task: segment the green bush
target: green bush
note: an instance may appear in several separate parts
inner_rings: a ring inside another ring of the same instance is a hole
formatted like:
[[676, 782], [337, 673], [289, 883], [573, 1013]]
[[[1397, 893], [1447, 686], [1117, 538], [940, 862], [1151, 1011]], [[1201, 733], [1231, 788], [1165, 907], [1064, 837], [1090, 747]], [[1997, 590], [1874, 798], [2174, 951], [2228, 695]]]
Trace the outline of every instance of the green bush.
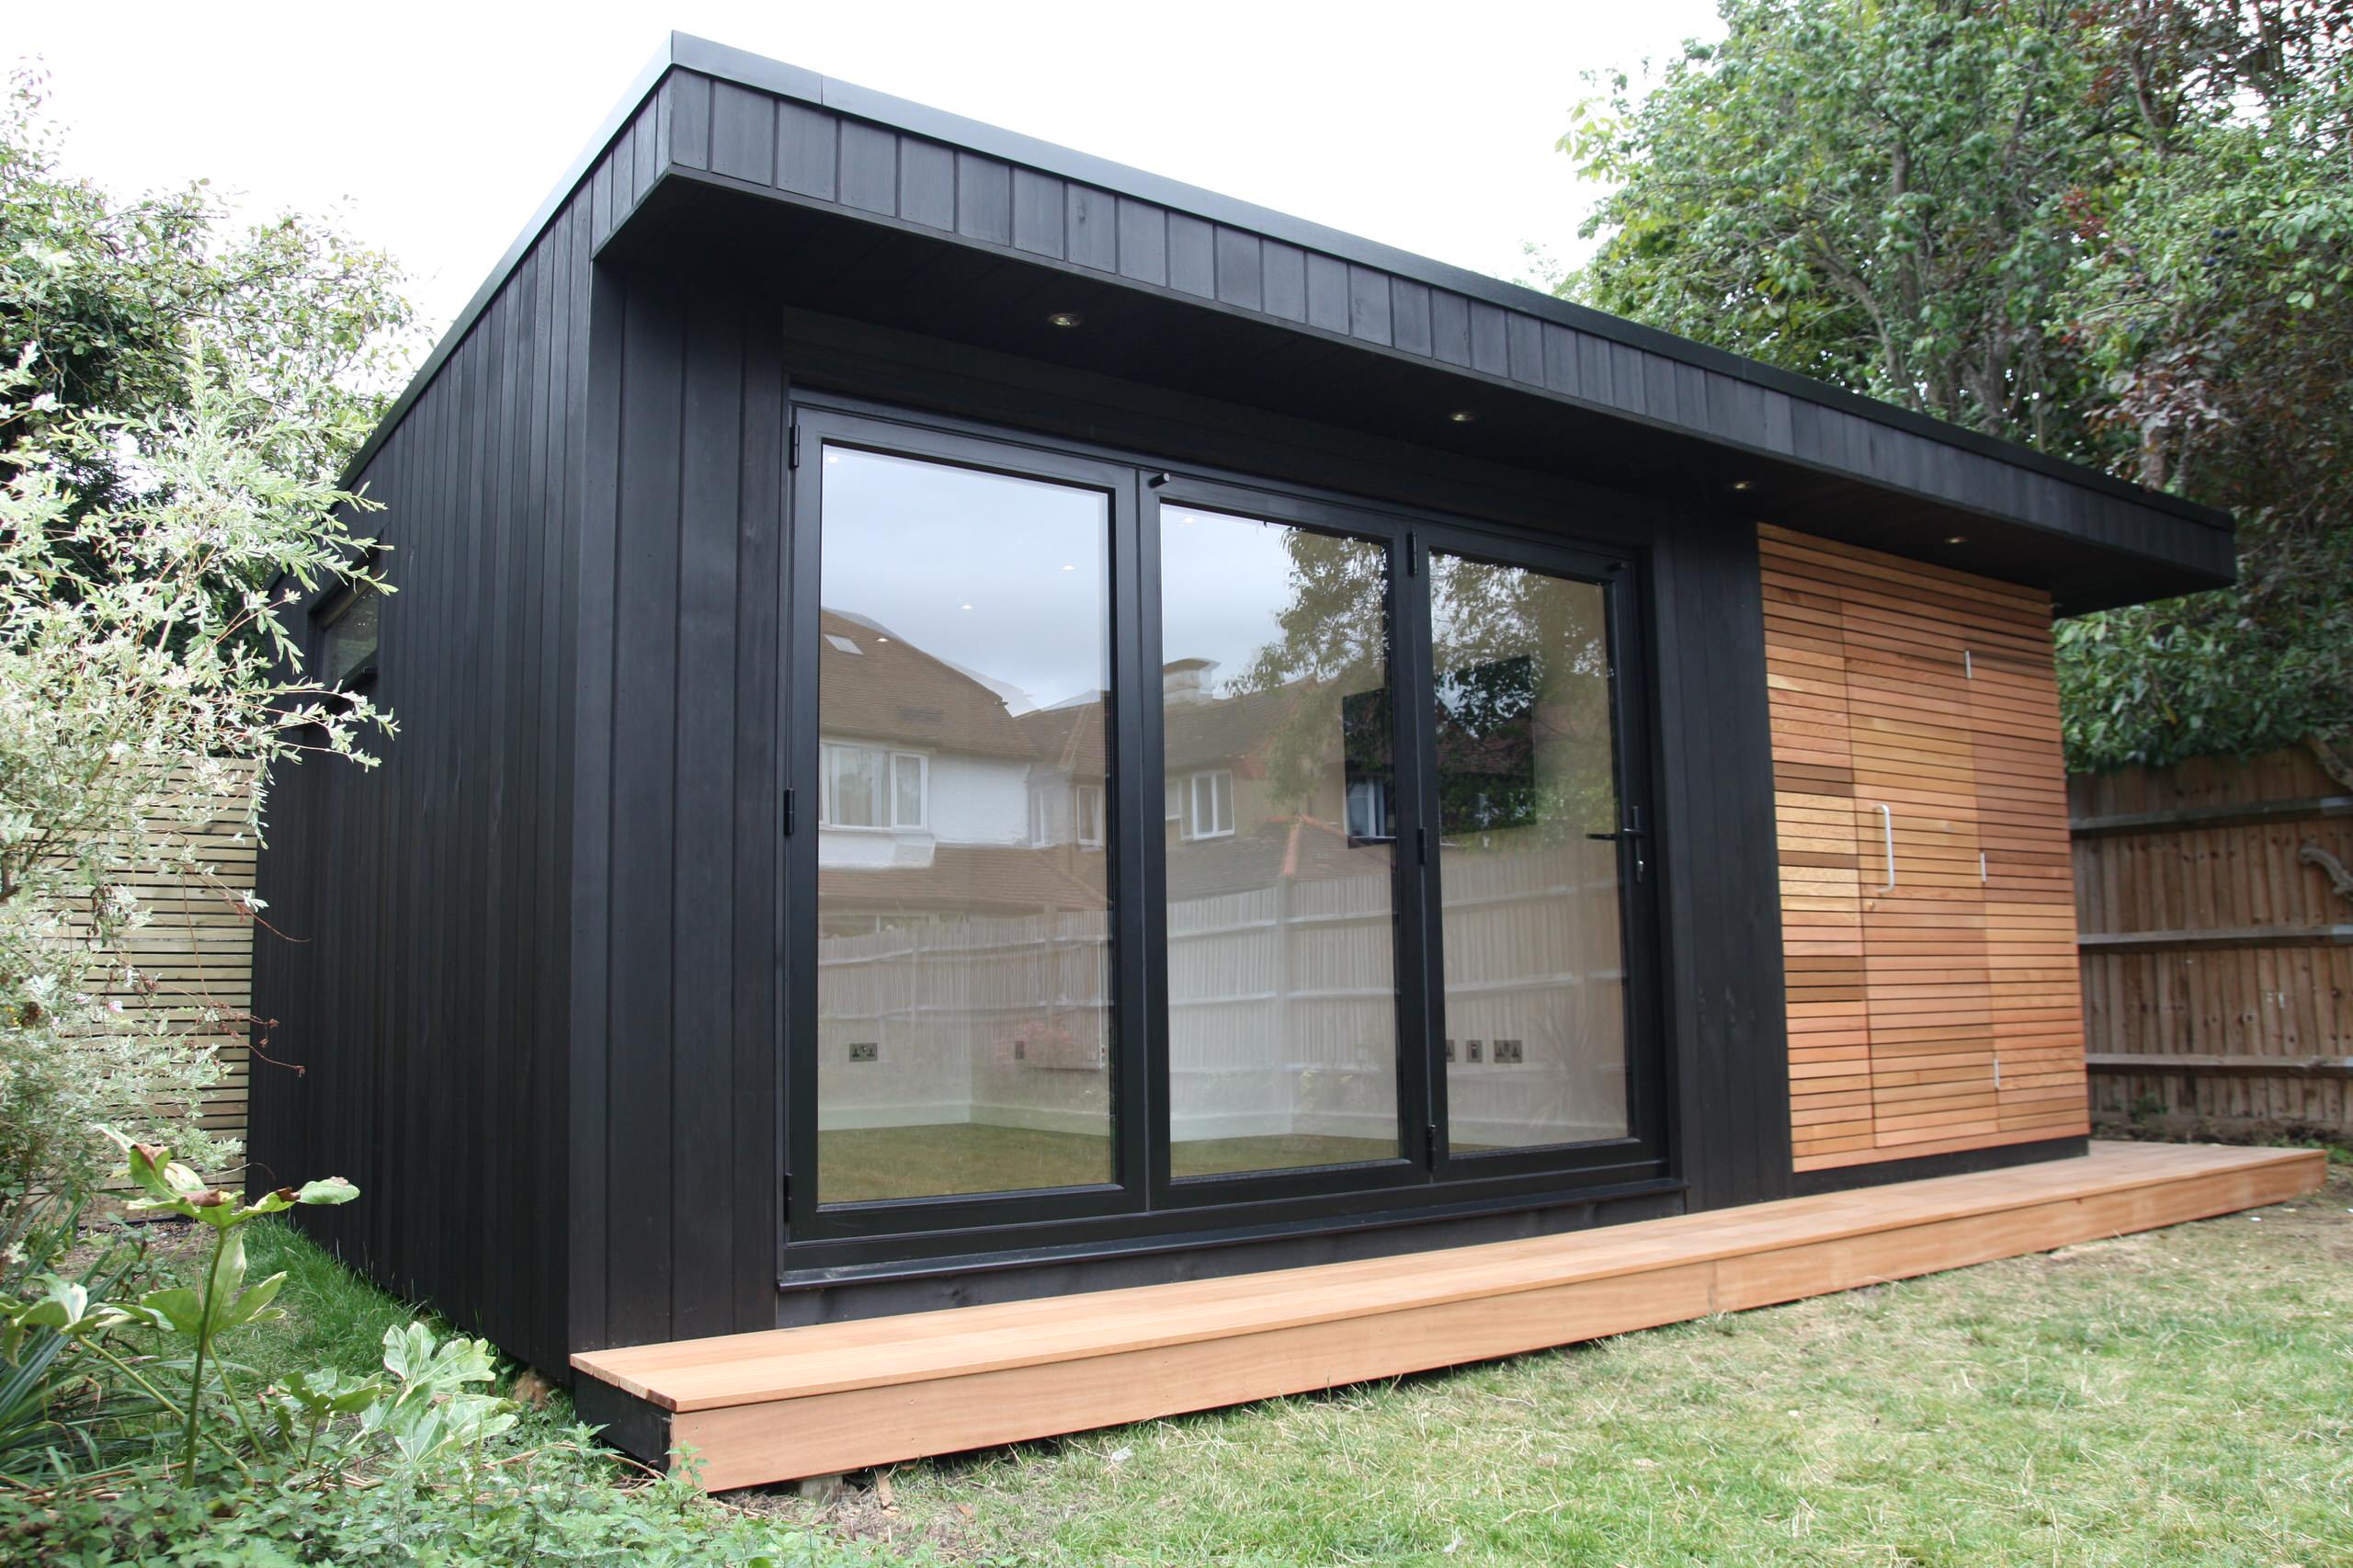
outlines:
[[437, 1468], [324, 1494], [268, 1475], [199, 1494], [153, 1476], [114, 1495], [72, 1497], [25, 1509], [0, 1529], [0, 1562], [27, 1562], [202, 1564], [209, 1568], [274, 1568], [280, 1564], [505, 1565], [532, 1563], [798, 1568], [864, 1568], [927, 1559], [886, 1556], [713, 1505], [682, 1480], [629, 1484], [619, 1461], [595, 1449], [592, 1429], [541, 1422], [524, 1434], [526, 1445], [470, 1474]]

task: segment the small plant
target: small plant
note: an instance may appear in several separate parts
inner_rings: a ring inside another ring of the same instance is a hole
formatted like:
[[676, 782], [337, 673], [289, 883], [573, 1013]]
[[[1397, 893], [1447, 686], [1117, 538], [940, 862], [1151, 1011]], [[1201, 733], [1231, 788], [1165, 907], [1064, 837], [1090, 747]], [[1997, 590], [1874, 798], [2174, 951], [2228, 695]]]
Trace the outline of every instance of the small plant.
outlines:
[[70, 1452], [92, 1466], [99, 1462], [105, 1432], [121, 1427], [141, 1414], [133, 1403], [110, 1393], [100, 1381], [62, 1362], [73, 1348], [64, 1324], [78, 1312], [77, 1301], [106, 1298], [123, 1284], [144, 1255], [144, 1246], [124, 1235], [108, 1239], [71, 1280], [54, 1274], [78, 1233], [79, 1210], [67, 1198], [54, 1196], [0, 1206], [0, 1478], [9, 1477], [55, 1453]]
[[[460, 1337], [439, 1340], [419, 1322], [389, 1328], [382, 1336], [384, 1378], [358, 1378], [326, 1368], [304, 1372], [251, 1400], [238, 1392], [220, 1338], [232, 1330], [283, 1316], [274, 1302], [287, 1278], [282, 1271], [250, 1283], [243, 1231], [252, 1221], [300, 1206], [339, 1205], [358, 1196], [356, 1187], [338, 1176], [278, 1189], [249, 1201], [210, 1184], [166, 1150], [106, 1131], [125, 1153], [128, 1176], [146, 1196], [126, 1206], [133, 1215], [174, 1214], [210, 1228], [210, 1242], [195, 1284], [161, 1287], [126, 1303], [108, 1301], [89, 1273], [73, 1281], [49, 1271], [31, 1275], [0, 1302], [0, 1353], [13, 1371], [0, 1379], [0, 1396], [47, 1412], [73, 1369], [62, 1358], [72, 1348], [141, 1392], [147, 1415], [166, 1415], [179, 1428], [179, 1473], [192, 1477], [205, 1445], [252, 1481], [247, 1457], [267, 1457], [284, 1466], [283, 1479], [342, 1477], [353, 1460], [370, 1454], [411, 1471], [460, 1460], [516, 1424], [517, 1406], [477, 1390], [494, 1380], [492, 1346], [485, 1341]], [[142, 1327], [176, 1336], [188, 1346], [185, 1358], [161, 1362], [126, 1356], [107, 1341], [114, 1330]], [[168, 1394], [151, 1373], [184, 1369], [185, 1388]], [[126, 1268], [109, 1264], [100, 1286], [119, 1284]], [[6, 1405], [0, 1405], [0, 1464], [6, 1455]], [[228, 1430], [207, 1419], [217, 1405], [228, 1411]], [[249, 1403], [266, 1415], [259, 1425], [248, 1414]]]
[[249, 1204], [225, 1187], [216, 1188], [163, 1148], [132, 1142], [105, 1129], [127, 1154], [131, 1178], [150, 1196], [127, 1206], [131, 1214], [175, 1213], [211, 1228], [212, 1244], [199, 1289], [182, 1286], [152, 1291], [141, 1299], [139, 1309], [151, 1323], [177, 1334], [191, 1345], [189, 1382], [184, 1418], [183, 1467], [193, 1471], [209, 1360], [213, 1363], [230, 1409], [256, 1449], [261, 1446], [214, 1351], [216, 1336], [228, 1330], [279, 1314], [270, 1304], [285, 1282], [282, 1271], [248, 1287], [242, 1228], [256, 1218], [302, 1205], [340, 1205], [358, 1197], [358, 1187], [340, 1176], [308, 1182], [299, 1189], [281, 1187]]

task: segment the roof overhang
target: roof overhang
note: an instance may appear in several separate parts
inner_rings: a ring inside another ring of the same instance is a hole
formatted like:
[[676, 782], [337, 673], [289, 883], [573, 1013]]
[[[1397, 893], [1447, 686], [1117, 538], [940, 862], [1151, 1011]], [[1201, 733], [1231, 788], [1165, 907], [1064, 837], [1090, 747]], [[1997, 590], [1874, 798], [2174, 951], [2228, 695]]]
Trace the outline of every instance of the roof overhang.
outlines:
[[[2227, 515], [1552, 297], [685, 35], [673, 35], [411, 386], [424, 385], [563, 201], [596, 178], [601, 258], [632, 267], [720, 267], [786, 305], [1167, 388], [1787, 526], [2045, 588], [2071, 614], [2228, 584], [2235, 553]], [[1084, 317], [1075, 330], [1048, 324], [1058, 311]]]

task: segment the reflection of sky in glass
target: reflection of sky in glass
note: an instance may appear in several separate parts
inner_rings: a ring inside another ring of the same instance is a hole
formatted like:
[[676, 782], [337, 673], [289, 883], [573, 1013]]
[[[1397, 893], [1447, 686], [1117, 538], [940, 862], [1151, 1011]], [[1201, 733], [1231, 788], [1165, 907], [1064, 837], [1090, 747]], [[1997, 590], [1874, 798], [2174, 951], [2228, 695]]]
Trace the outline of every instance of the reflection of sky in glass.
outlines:
[[829, 446], [824, 456], [822, 597], [824, 608], [866, 620], [999, 689], [1014, 712], [1100, 691], [1108, 683], [1108, 499], [1097, 492]]
[[1284, 526], [1224, 515], [1165, 506], [1160, 516], [1164, 615], [1163, 656], [1166, 662], [1200, 657], [1217, 661], [1210, 677], [1212, 689], [1222, 692], [1246, 673], [1262, 647], [1281, 638], [1279, 616], [1291, 604], [1295, 587]]

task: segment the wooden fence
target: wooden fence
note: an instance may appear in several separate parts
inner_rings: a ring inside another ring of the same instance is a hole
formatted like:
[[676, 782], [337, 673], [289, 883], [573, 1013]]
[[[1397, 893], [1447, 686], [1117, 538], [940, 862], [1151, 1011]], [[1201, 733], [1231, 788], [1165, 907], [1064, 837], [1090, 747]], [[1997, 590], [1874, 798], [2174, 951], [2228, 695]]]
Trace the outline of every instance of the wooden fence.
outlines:
[[2169, 768], [2072, 778], [2070, 797], [2094, 1117], [2247, 1137], [2296, 1131], [2353, 1138], [2353, 795], [2301, 749], [2240, 761], [2205, 758]]
[[192, 829], [177, 819], [155, 824], [158, 830], [185, 841], [196, 855], [198, 869], [157, 866], [135, 867], [119, 879], [151, 917], [123, 940], [120, 966], [101, 993], [134, 1023], [161, 1023], [197, 1049], [213, 1049], [222, 1071], [220, 1079], [204, 1092], [198, 1110], [199, 1125], [222, 1137], [243, 1142], [246, 1122], [254, 918], [238, 905], [255, 886], [256, 846], [244, 825], [242, 801], [221, 801], [210, 818]]

